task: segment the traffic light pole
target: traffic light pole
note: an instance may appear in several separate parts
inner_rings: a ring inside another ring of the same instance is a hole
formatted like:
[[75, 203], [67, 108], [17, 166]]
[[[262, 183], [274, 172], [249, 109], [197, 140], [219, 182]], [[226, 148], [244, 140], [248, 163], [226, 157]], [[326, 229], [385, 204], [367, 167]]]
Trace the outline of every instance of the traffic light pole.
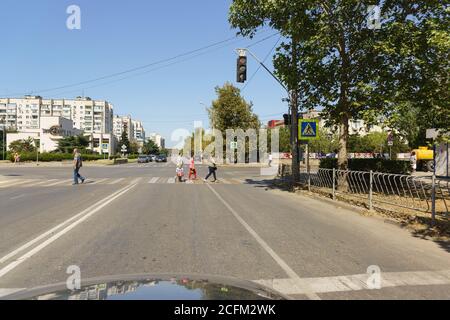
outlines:
[[[237, 49], [237, 52], [240, 56], [247, 52], [278, 82], [286, 91], [289, 98], [291, 118], [292, 119], [291, 128], [291, 139], [292, 161], [292, 179], [293, 184], [299, 181], [300, 165], [299, 161], [300, 157], [299, 151], [298, 122], [298, 98], [296, 90], [289, 90], [277, 76], [250, 50], [246, 48], [244, 49]], [[296, 63], [294, 60], [294, 66]]]

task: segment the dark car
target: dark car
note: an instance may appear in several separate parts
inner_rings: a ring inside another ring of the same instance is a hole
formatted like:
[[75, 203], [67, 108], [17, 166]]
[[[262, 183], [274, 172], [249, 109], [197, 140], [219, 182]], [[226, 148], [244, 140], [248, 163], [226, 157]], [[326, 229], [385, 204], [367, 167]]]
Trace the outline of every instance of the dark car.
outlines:
[[167, 157], [164, 155], [160, 155], [156, 157], [156, 162], [161, 162], [159, 163], [163, 162], [167, 162]]
[[148, 157], [144, 155], [142, 155], [138, 157], [138, 163], [148, 163], [149, 161]]

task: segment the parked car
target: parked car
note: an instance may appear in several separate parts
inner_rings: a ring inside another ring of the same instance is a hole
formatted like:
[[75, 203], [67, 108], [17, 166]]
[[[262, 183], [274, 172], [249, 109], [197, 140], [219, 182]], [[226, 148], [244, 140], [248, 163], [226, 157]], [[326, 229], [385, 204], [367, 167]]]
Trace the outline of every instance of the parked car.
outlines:
[[148, 160], [148, 162], [153, 162], [154, 161], [152, 157], [149, 155], [146, 156]]
[[155, 155], [151, 155], [149, 156], [152, 162], [156, 162], [156, 160], [157, 156]]
[[148, 163], [149, 161], [148, 157], [144, 155], [142, 155], [138, 157], [138, 163]]
[[163, 162], [167, 162], [167, 157], [164, 155], [160, 155], [156, 157], [156, 162], [161, 162], [159, 163]]

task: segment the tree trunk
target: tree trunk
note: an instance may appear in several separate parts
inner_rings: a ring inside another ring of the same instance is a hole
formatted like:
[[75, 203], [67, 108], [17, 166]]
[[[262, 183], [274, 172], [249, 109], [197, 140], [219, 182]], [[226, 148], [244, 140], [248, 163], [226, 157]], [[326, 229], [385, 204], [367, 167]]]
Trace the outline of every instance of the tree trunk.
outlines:
[[291, 134], [292, 139], [291, 140], [292, 148], [291, 146], [292, 154], [292, 177], [293, 183], [298, 182], [300, 177], [299, 156], [298, 130], [298, 102], [297, 95], [294, 91], [291, 95], [291, 113], [292, 117]]
[[347, 150], [349, 135], [349, 119], [348, 115], [344, 115], [341, 120], [340, 128], [339, 133], [339, 142], [340, 146], [338, 156], [338, 169], [341, 170], [347, 170], [348, 168], [348, 154]]

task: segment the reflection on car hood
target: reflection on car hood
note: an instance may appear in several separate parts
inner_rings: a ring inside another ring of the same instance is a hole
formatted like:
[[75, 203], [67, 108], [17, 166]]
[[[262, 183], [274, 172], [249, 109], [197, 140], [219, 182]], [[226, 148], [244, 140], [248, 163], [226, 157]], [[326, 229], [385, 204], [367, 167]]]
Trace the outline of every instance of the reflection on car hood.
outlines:
[[221, 277], [177, 276], [122, 276], [118, 277], [108, 277], [82, 281], [81, 289], [73, 291], [67, 289], [66, 284], [62, 284], [21, 291], [6, 297], [7, 300], [283, 300], [288, 298], [276, 292], [255, 283], [251, 282]]

